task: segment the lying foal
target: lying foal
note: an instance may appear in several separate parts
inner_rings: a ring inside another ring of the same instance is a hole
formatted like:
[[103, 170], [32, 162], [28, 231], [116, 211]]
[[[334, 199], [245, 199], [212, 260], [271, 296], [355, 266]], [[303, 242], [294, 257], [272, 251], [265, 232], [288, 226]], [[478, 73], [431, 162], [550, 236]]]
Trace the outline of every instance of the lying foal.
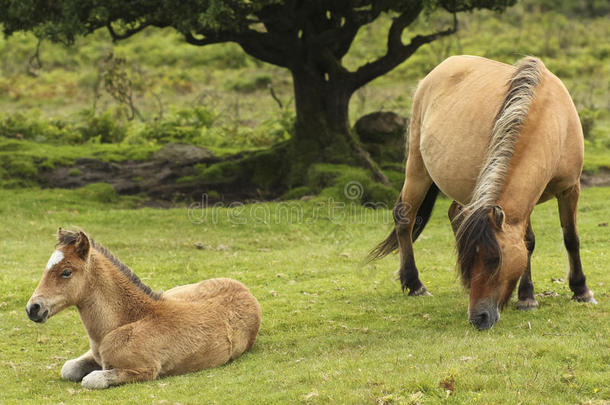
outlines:
[[90, 339], [90, 350], [78, 358], [65, 362], [61, 372], [62, 378], [77, 382], [82, 380], [83, 388], [98, 389], [130, 382], [153, 380], [160, 376], [180, 374], [221, 365], [239, 356], [253, 345], [260, 327], [261, 309], [256, 299], [242, 283], [231, 279], [219, 278], [177, 287], [162, 293], [156, 293], [142, 283], [136, 275], [105, 248], [89, 239], [84, 232], [65, 231], [60, 228], [58, 232], [58, 246], [49, 259], [42, 278], [26, 307], [28, 317], [35, 322], [43, 323], [51, 316], [72, 305], [77, 307]]

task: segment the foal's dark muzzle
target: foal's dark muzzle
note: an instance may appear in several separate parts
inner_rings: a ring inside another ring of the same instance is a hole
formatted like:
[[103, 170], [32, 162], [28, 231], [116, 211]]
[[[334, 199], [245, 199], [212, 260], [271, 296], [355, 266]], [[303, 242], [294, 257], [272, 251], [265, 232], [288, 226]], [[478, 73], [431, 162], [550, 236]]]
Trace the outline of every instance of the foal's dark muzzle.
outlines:
[[49, 311], [46, 307], [43, 302], [38, 300], [33, 302], [29, 302], [26, 306], [26, 312], [30, 320], [38, 323], [42, 323], [46, 321], [48, 317]]
[[491, 304], [487, 303], [482, 305], [478, 305], [471, 313], [469, 319], [470, 323], [475, 327], [480, 330], [484, 330], [489, 329], [499, 320], [500, 314], [496, 304]]

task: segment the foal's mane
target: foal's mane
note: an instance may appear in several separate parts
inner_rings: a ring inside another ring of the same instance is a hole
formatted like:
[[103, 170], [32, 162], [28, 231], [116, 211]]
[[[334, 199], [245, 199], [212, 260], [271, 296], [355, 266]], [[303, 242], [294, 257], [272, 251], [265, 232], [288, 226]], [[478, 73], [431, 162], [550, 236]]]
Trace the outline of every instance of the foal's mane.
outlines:
[[458, 221], [459, 225], [456, 237], [456, 245], [458, 253], [458, 263], [463, 284], [470, 285], [471, 271], [479, 252], [483, 252], [490, 260], [486, 267], [492, 273], [500, 268], [501, 252], [496, 236], [490, 222], [489, 213], [496, 203], [504, 184], [519, 135], [528, 114], [535, 90], [541, 80], [545, 67], [539, 59], [532, 57], [525, 57], [516, 64], [516, 69], [509, 81], [508, 92], [496, 117], [484, 160], [476, 182], [471, 201], [454, 220]]
[[137, 275], [126, 265], [122, 262], [107, 248], [91, 239], [92, 247], [100, 253], [105, 257], [124, 275], [134, 284], [142, 291], [150, 297], [155, 300], [160, 300], [161, 294], [153, 291], [150, 287], [143, 283]]
[[[159, 300], [161, 297], [161, 293], [155, 292], [148, 286], [142, 282], [138, 276], [126, 265], [122, 262], [108, 249], [99, 243], [96, 242], [92, 239], [90, 239], [91, 245], [94, 249], [100, 253], [114, 265], [122, 274], [142, 291], [155, 300]], [[68, 245], [76, 243], [78, 235], [79, 233], [67, 231], [59, 235], [58, 245]]]

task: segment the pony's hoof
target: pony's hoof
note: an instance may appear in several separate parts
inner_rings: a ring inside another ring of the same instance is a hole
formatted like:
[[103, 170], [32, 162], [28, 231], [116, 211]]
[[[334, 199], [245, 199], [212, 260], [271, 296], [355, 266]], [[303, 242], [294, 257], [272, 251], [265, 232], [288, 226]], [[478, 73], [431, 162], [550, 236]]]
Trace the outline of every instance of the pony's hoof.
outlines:
[[408, 294], [410, 296], [432, 296], [432, 294], [427, 290], [425, 286], [422, 285], [419, 289], [415, 290], [411, 290]]
[[533, 298], [529, 298], [522, 300], [518, 300], [516, 303], [516, 308], [520, 310], [533, 310], [538, 308], [539, 306], [538, 302]]
[[582, 302], [586, 303], [597, 304], [597, 302], [594, 297], [594, 295], [592, 291], [589, 290], [584, 293], [579, 295], [573, 294], [575, 295], [571, 298], [574, 300], [578, 302]]
[[85, 376], [82, 380], [82, 384], [83, 388], [92, 389], [104, 389], [109, 387], [110, 383], [106, 377], [105, 372], [100, 370], [96, 370]]

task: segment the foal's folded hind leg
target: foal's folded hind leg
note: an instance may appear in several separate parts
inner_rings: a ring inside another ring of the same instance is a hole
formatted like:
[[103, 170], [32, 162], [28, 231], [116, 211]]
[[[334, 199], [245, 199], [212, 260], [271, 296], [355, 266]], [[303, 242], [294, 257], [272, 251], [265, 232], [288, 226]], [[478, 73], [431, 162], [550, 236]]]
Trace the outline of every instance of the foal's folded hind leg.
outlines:
[[125, 369], [115, 368], [111, 369], [94, 371], [87, 375], [82, 380], [82, 387], [89, 389], [104, 389], [109, 387], [128, 383], [154, 380], [158, 375], [158, 369], [153, 367], [151, 368]]
[[66, 361], [62, 368], [61, 374], [62, 379], [75, 382], [79, 382], [87, 375], [93, 371], [98, 370], [102, 368], [95, 360], [91, 350], [90, 350], [78, 358]]

